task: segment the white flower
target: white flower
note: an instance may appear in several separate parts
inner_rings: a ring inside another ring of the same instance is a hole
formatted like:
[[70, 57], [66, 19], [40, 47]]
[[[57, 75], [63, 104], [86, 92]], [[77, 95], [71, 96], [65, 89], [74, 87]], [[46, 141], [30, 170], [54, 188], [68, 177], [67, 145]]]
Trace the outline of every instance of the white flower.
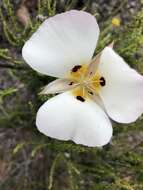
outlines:
[[62, 93], [54, 97], [49, 100], [42, 105], [37, 113], [36, 124], [40, 132], [41, 132], [48, 136], [62, 140], [72, 140], [76, 143], [93, 147], [96, 146], [102, 146], [108, 143], [112, 136], [112, 126], [108, 116], [115, 121], [122, 123], [129, 123], [134, 121], [143, 113], [143, 77], [138, 73], [127, 65], [123, 59], [116, 53], [114, 51], [111, 46], [105, 47], [102, 52], [92, 59], [99, 35], [99, 28], [95, 18], [87, 12], [72, 10], [55, 16], [50, 18], [45, 21], [26, 43], [23, 48], [23, 56], [27, 63], [35, 70], [41, 73], [59, 78], [45, 87], [42, 93]]

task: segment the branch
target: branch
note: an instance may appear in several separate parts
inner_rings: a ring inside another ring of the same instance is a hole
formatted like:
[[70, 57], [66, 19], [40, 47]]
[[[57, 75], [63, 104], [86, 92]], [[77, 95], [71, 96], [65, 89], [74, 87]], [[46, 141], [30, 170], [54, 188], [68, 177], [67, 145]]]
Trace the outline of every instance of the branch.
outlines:
[[2, 63], [4, 62], [0, 61], [0, 68], [6, 68], [11, 69], [22, 70], [26, 70], [29, 68], [25, 66], [15, 65], [7, 63]]

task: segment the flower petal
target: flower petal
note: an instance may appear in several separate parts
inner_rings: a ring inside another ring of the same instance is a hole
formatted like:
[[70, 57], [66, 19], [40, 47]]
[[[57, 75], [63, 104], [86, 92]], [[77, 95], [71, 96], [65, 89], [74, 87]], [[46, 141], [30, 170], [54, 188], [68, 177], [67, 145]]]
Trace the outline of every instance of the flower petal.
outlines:
[[90, 61], [94, 52], [98, 38], [99, 34], [99, 28], [95, 18], [90, 14], [86, 12], [82, 11], [73, 10], [60, 14], [59, 14], [46, 20], [25, 44], [22, 52], [23, 56], [26, 61], [32, 68], [41, 73], [57, 77], [62, 77], [68, 72], [76, 65], [87, 63]]
[[94, 76], [98, 68], [100, 62], [100, 58], [101, 54], [100, 53], [96, 55], [91, 61], [88, 67], [86, 75], [87, 78]]
[[99, 67], [99, 71], [106, 81], [106, 85], [102, 88], [100, 92], [99, 92], [102, 99], [107, 112], [110, 117], [114, 120], [118, 122], [125, 123], [129, 123], [135, 121], [143, 112], [143, 77], [133, 69], [127, 65], [123, 59], [116, 53], [115, 53], [113, 49], [106, 47], [103, 51], [102, 53], [100, 62]]
[[112, 127], [107, 115], [105, 113], [97, 104], [92, 101], [88, 100], [87, 99], [84, 103], [79, 100], [78, 100], [73, 96], [69, 93], [64, 93], [54, 97], [49, 100], [43, 105], [40, 108], [37, 114], [36, 124], [40, 132], [41, 132], [50, 137], [56, 138], [62, 140], [73, 140], [75, 143], [93, 147], [94, 146], [102, 146], [106, 144], [110, 141], [112, 134]]
[[44, 88], [40, 94], [52, 94], [64, 92], [68, 90], [70, 90], [77, 87], [78, 85], [79, 84], [74, 81], [69, 79], [58, 79], [50, 83], [46, 86]]
[[88, 95], [91, 100], [94, 101], [106, 112], [103, 102], [100, 96], [98, 95], [100, 94], [98, 94], [94, 91], [91, 90], [93, 89], [87, 88], [88, 92]]
[[[96, 72], [98, 69], [100, 63], [100, 59], [102, 51], [96, 55], [91, 61], [88, 67], [86, 75], [87, 78], [90, 77], [94, 76]], [[114, 44], [114, 41], [112, 41], [108, 46], [108, 47], [113, 48]]]

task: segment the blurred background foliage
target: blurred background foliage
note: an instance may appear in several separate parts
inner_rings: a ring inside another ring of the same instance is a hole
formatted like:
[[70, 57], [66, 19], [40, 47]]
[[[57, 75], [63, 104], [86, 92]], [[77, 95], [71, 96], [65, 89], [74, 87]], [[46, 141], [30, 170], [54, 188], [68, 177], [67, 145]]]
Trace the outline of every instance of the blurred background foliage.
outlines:
[[101, 33], [99, 43], [95, 54], [107, 45], [114, 40], [116, 51], [120, 53], [131, 66], [143, 74], [143, 0], [120, 0], [116, 1], [112, 0], [1, 0], [0, 3], [0, 189], [3, 190], [96, 190], [143, 190], [143, 117], [140, 117], [136, 123], [126, 125], [114, 123], [114, 135], [111, 143], [101, 148], [89, 148], [75, 144], [71, 142], [64, 142], [48, 138], [38, 132], [35, 125], [35, 119], [36, 113], [40, 105], [50, 97], [38, 95], [42, 87], [52, 80], [52, 78], [38, 74], [28, 67], [22, 58], [21, 54], [21, 50], [24, 43], [45, 19], [58, 13], [72, 9], [86, 10], [96, 16], [101, 29]]

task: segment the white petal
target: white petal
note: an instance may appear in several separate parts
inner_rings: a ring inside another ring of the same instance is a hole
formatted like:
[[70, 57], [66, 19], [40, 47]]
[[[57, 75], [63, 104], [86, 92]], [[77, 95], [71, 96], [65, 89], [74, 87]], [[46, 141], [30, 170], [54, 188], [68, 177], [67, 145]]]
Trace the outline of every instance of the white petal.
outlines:
[[143, 112], [143, 77], [133, 69], [127, 65], [123, 59], [109, 47], [106, 47], [103, 51], [101, 57], [99, 68], [100, 72], [105, 79], [106, 80], [106, 84], [102, 89], [101, 88], [100, 95], [104, 103], [104, 105], [109, 116], [114, 120], [118, 122], [125, 123], [129, 123], [135, 121]]
[[82, 11], [74, 10], [59, 14], [46, 20], [32, 36], [26, 43], [23, 48], [23, 56], [26, 61], [32, 68], [41, 73], [57, 77], [62, 77], [68, 72], [76, 65], [89, 63], [90, 59], [91, 59], [95, 49], [99, 34], [99, 28], [95, 18], [90, 14], [86, 12]]
[[41, 132], [50, 137], [56, 138], [62, 140], [73, 140], [75, 143], [93, 147], [96, 146], [102, 146], [106, 144], [110, 141], [112, 134], [112, 127], [107, 115], [105, 113], [97, 104], [92, 101], [87, 100], [84, 102], [82, 102], [78, 100], [73, 96], [69, 93], [63, 93], [49, 100], [43, 105], [40, 108], [37, 114], [36, 124], [40, 132]]
[[50, 83], [46, 86], [44, 88], [40, 94], [52, 94], [64, 92], [68, 90], [70, 90], [78, 86], [78, 83], [74, 82], [73, 80], [67, 79], [58, 79]]
[[[86, 76], [88, 77], [92, 77], [96, 72], [98, 68], [100, 63], [100, 59], [102, 51], [94, 57], [91, 61], [88, 67]], [[114, 41], [107, 46], [113, 49], [114, 43]]]
[[99, 93], [98, 95], [95, 91], [90, 90], [92, 89], [87, 88], [88, 90], [88, 95], [92, 101], [94, 101], [106, 112], [103, 102], [100, 96], [99, 97]]

